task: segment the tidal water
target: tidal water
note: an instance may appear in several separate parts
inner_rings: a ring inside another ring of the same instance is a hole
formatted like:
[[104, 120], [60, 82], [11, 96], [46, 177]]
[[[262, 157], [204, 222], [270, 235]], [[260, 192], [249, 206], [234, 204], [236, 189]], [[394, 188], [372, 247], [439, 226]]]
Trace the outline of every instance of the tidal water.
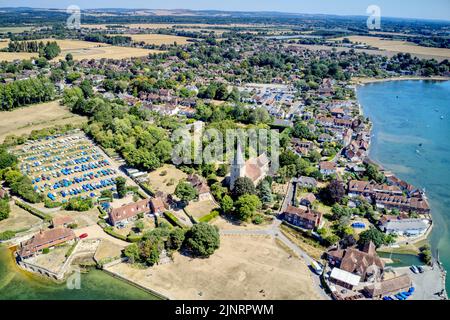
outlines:
[[[441, 82], [435, 81], [394, 81], [379, 83], [373, 83], [358, 87], [357, 93], [358, 99], [363, 108], [364, 115], [369, 117], [373, 123], [373, 134], [370, 157], [385, 168], [392, 171], [399, 177], [412, 184], [425, 190], [430, 202], [434, 224], [430, 240], [434, 254], [438, 251], [440, 259], [446, 270], [450, 271], [450, 81]], [[450, 272], [447, 277], [446, 289], [450, 293]]]
[[92, 270], [87, 273], [81, 274], [79, 290], [72, 285], [70, 290], [66, 284], [58, 284], [46, 279], [21, 270], [17, 266], [12, 258], [10, 250], [4, 247], [0, 246], [0, 300], [129, 300], [144, 300], [157, 299], [156, 297], [138, 288], [113, 277], [102, 271], [98, 270]]

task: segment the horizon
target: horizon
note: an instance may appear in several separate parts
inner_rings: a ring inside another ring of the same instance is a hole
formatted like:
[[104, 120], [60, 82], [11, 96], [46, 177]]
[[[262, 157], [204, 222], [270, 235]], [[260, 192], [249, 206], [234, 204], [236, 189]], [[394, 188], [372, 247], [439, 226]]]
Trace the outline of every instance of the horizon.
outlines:
[[179, 0], [152, 1], [151, 7], [142, 0], [129, 0], [126, 4], [119, 0], [80, 0], [76, 1], [70, 0], [63, 0], [56, 2], [49, 0], [41, 0], [38, 5], [34, 0], [25, 0], [19, 1], [3, 0], [0, 8], [22, 8], [45, 9], [64, 9], [71, 5], [77, 5], [83, 10], [121, 9], [130, 10], [179, 10], [237, 12], [269, 12], [287, 14], [322, 15], [349, 16], [368, 16], [366, 10], [369, 5], [378, 5], [381, 10], [382, 18], [390, 18], [427, 20], [450, 21], [450, 2], [446, 0], [433, 0], [432, 4], [417, 0], [406, 1], [402, 0], [392, 3], [387, 0], [372, 1], [368, 0], [347, 0], [343, 3], [335, 4], [328, 0], [320, 0], [313, 3], [305, 3], [305, 1], [295, 1], [287, 0], [277, 3], [276, 9], [269, 0], [250, 0], [243, 3], [238, 0], [230, 0], [225, 3], [218, 3], [207, 0], [196, 1], [189, 3]]

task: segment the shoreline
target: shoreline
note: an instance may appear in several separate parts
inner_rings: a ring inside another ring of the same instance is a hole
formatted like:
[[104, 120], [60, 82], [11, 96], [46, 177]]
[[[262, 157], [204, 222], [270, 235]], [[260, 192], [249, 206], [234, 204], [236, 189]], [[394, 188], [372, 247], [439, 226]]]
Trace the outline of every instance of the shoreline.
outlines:
[[[356, 93], [358, 89], [358, 87], [363, 86], [366, 84], [375, 83], [381, 83], [393, 81], [416, 80], [442, 81], [449, 81], [450, 77], [393, 77], [391, 78], [378, 79], [362, 78], [358, 78], [350, 80], [356, 85], [355, 92]], [[442, 266], [440, 261], [433, 257], [434, 263], [438, 266], [443, 283], [445, 297], [448, 299], [448, 294], [445, 289], [446, 279], [446, 269]], [[372, 156], [370, 155], [372, 147], [372, 143], [370, 143], [367, 158], [372, 162], [378, 165], [379, 167], [384, 169], [383, 165], [380, 161], [374, 160]], [[427, 242], [431, 245], [429, 238], [434, 228], [433, 229], [433, 222], [430, 227], [426, 233], [426, 238]], [[356, 101], [357, 99], [360, 115], [364, 116], [364, 108], [356, 95]], [[374, 123], [370, 118], [371, 130], [370, 134], [373, 136]], [[433, 209], [430, 214], [431, 218], [433, 214]], [[395, 174], [397, 172], [391, 171]]]
[[434, 81], [450, 81], [450, 77], [436, 76], [429, 77], [421, 76], [396, 76], [398, 77], [379, 78], [357, 77], [352, 78], [351, 81], [352, 84], [362, 86], [366, 84], [375, 83], [380, 83], [394, 81], [406, 81], [411, 80]]

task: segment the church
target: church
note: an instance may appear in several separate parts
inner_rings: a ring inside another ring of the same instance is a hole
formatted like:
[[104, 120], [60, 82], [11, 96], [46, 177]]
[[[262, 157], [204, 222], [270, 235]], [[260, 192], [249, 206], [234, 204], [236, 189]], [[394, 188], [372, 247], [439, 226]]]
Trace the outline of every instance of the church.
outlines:
[[255, 186], [268, 175], [269, 171], [269, 160], [265, 152], [257, 157], [251, 158], [244, 162], [244, 157], [242, 149], [238, 143], [235, 156], [231, 165], [230, 182], [230, 189], [233, 190], [236, 180], [241, 177], [248, 177], [252, 181]]

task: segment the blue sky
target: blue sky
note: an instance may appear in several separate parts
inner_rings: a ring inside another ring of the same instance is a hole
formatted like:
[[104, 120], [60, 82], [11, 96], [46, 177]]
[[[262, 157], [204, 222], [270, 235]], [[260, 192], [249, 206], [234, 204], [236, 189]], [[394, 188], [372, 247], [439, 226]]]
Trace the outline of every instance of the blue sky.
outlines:
[[204, 0], [94, 0], [0, 0], [0, 7], [14, 7], [21, 6], [47, 8], [65, 8], [70, 5], [77, 5], [83, 9], [90, 8], [140, 8], [163, 9], [209, 9], [243, 11], [271, 11], [305, 13], [316, 13], [346, 15], [366, 15], [366, 9], [370, 4], [378, 5], [381, 9], [382, 16], [450, 20], [450, 0], [277, 0], [219, 0], [221, 1]]

